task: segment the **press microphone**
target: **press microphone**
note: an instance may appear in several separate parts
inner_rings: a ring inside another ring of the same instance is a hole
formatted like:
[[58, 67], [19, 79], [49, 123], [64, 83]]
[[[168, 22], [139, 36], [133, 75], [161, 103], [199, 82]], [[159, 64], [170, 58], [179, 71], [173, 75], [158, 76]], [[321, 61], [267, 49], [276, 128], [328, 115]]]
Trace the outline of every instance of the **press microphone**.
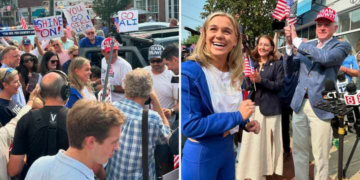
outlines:
[[346, 85], [346, 91], [344, 95], [345, 103], [346, 105], [351, 106], [358, 106], [360, 103], [360, 91], [358, 90], [357, 89], [356, 85], [353, 83], [348, 83], [350, 84]]
[[333, 80], [327, 79], [326, 81], [325, 79], [324, 87], [325, 85], [325, 90], [321, 92], [324, 100], [333, 101], [334, 101], [339, 99], [339, 95], [336, 90], [335, 85]]
[[337, 75], [337, 80], [336, 84], [337, 90], [340, 96], [340, 99], [343, 100], [344, 100], [344, 94], [346, 90], [346, 86], [349, 82], [347, 80], [345, 76], [345, 73], [341, 71], [339, 71]]

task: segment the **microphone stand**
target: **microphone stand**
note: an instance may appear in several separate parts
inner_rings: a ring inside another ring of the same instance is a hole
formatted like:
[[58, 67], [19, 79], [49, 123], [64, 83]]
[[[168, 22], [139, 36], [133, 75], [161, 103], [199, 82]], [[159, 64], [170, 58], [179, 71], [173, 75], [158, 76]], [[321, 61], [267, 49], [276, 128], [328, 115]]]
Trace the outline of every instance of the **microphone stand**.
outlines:
[[314, 105], [315, 108], [323, 110], [329, 112], [333, 113], [334, 115], [338, 117], [339, 121], [339, 131], [338, 129], [339, 137], [339, 150], [338, 169], [338, 178], [339, 180], [343, 180], [343, 161], [344, 141], [345, 132], [344, 123], [344, 116], [350, 113], [352, 113], [353, 109], [354, 108], [345, 107], [347, 106], [343, 103], [338, 101], [332, 102], [319, 102], [318, 104]]

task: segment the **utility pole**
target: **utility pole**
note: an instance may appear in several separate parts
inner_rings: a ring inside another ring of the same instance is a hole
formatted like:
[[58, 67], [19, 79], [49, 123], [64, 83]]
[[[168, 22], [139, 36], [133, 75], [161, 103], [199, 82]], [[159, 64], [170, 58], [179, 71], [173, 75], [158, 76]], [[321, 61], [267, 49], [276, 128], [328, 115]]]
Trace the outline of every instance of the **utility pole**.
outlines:
[[49, 3], [50, 8], [49, 6], [49, 12], [50, 14], [48, 15], [53, 16], [55, 15], [55, 11], [54, 6], [55, 8], [55, 4], [54, 0], [50, 0]]

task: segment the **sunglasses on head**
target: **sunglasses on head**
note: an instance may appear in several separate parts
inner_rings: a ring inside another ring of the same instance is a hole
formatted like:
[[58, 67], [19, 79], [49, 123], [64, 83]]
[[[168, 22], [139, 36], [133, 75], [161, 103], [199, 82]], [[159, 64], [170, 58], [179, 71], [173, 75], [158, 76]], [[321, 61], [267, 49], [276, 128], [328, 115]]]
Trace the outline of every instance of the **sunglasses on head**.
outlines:
[[50, 63], [53, 64], [58, 63], [58, 60], [50, 60]]
[[85, 34], [90, 35], [92, 35], [96, 33], [94, 32], [88, 32]]
[[157, 60], [149, 60], [150, 63], [162, 63], [163, 60], [159, 59]]
[[8, 68], [7, 71], [6, 71], [4, 76], [1, 82], [5, 82], [4, 81], [7, 75], [12, 73], [14, 70], [13, 68]]
[[24, 59], [23, 63], [34, 62], [34, 59], [32, 58], [26, 58], [28, 59]]

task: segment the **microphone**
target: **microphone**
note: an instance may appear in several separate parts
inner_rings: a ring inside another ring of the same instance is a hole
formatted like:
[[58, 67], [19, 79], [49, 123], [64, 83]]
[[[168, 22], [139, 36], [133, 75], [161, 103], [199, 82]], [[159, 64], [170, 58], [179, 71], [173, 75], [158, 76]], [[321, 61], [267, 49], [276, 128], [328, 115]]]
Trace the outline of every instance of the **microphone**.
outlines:
[[346, 91], [344, 95], [345, 103], [346, 105], [351, 106], [358, 106], [360, 103], [360, 91], [358, 90], [357, 89], [356, 85], [353, 83], [348, 83], [350, 84], [346, 85]]
[[345, 76], [345, 73], [340, 71], [337, 74], [337, 82], [336, 84], [337, 90], [340, 95], [340, 99], [343, 100], [344, 100], [344, 94], [346, 90], [346, 86], [349, 82], [347, 80]]
[[333, 80], [327, 79], [326, 79], [324, 84], [325, 88], [325, 90], [321, 92], [324, 100], [334, 101], [339, 99], [339, 96], [335, 88], [335, 85]]

